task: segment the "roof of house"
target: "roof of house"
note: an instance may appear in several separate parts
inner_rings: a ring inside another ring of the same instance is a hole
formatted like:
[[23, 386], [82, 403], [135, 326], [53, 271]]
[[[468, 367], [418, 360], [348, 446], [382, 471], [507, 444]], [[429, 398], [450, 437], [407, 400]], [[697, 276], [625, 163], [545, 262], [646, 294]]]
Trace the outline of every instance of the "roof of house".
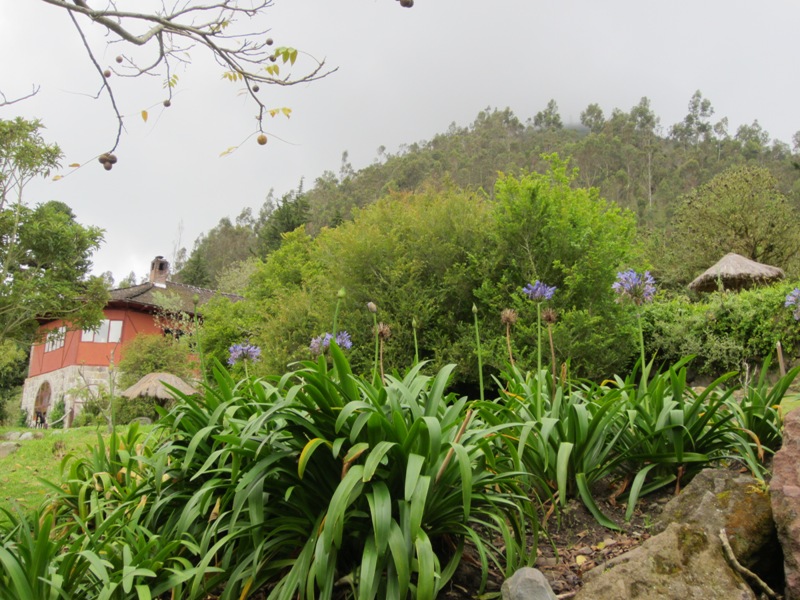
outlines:
[[197, 306], [201, 306], [209, 301], [212, 297], [223, 296], [235, 301], [242, 300], [241, 296], [233, 294], [227, 294], [211, 290], [168, 281], [164, 284], [157, 284], [150, 282], [129, 287], [111, 290], [109, 304], [113, 306], [127, 306], [136, 305], [143, 310], [152, 310], [159, 307], [164, 307], [164, 295], [168, 298], [175, 298], [174, 305], [171, 300], [165, 308], [185, 312], [193, 315]]

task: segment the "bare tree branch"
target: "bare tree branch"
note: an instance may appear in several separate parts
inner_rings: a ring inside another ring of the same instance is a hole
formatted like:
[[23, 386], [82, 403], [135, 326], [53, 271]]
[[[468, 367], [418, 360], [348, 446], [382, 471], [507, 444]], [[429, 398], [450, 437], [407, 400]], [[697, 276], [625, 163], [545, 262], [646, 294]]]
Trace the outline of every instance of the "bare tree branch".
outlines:
[[116, 102], [112, 89], [108, 83], [107, 78], [99, 64], [95, 58], [91, 48], [87, 41], [83, 32], [73, 13], [70, 12], [69, 15], [79, 33], [91, 61], [94, 65], [100, 76], [102, 81], [102, 89], [106, 90], [110, 100], [118, 122], [117, 134], [114, 144], [109, 152], [113, 152], [118, 146], [123, 128], [123, 120], [118, 108]]
[[[117, 148], [124, 128], [123, 119], [112, 89], [114, 76], [133, 78], [145, 75], [165, 78], [167, 97], [163, 102], [165, 108], [172, 104], [173, 89], [178, 83], [176, 66], [191, 64], [193, 50], [210, 55], [221, 69], [223, 79], [244, 85], [242, 90], [257, 107], [258, 136], [260, 145], [265, 143], [264, 119], [282, 114], [289, 115], [288, 108], [268, 108], [258, 94], [261, 85], [288, 86], [322, 79], [338, 69], [326, 67], [325, 62], [289, 46], [275, 46], [268, 29], [259, 29], [254, 24], [273, 4], [273, 0], [163, 0], [147, 4], [154, 9], [137, 11], [141, 6], [140, 0], [40, 0], [46, 4], [67, 11], [80, 36], [92, 63], [104, 82], [97, 95], [107, 94], [118, 123], [116, 138], [110, 152]], [[102, 67], [96, 58], [104, 55], [90, 34], [88, 24], [101, 26], [106, 35], [105, 47], [122, 44], [132, 51], [126, 53], [123, 47], [112, 66]], [[40, 90], [36, 86], [31, 94], [10, 100], [0, 91], [0, 107], [34, 96]], [[413, 7], [413, 0], [399, 0], [401, 6]], [[134, 7], [133, 11], [120, 9], [126, 6]]]
[[[165, 75], [168, 95], [165, 105], [169, 106], [177, 79], [174, 73], [174, 64], [191, 62], [186, 53], [196, 47], [209, 52], [223, 71], [223, 76], [230, 81], [243, 83], [248, 94], [258, 108], [259, 131], [263, 131], [263, 122], [267, 115], [275, 116], [276, 111], [267, 107], [257, 94], [261, 84], [285, 86], [313, 81], [325, 77], [337, 69], [326, 69], [325, 60], [318, 60], [293, 48], [282, 46], [273, 48], [273, 40], [267, 35], [268, 31], [247, 29], [248, 22], [273, 6], [273, 0], [183, 0], [170, 6], [163, 0], [159, 9], [152, 12], [134, 12], [118, 9], [118, 2], [111, 0], [101, 9], [94, 8], [85, 0], [41, 0], [48, 4], [67, 11], [76, 27], [93, 64], [103, 79], [103, 89], [109, 96], [119, 124], [117, 138], [112, 150], [118, 145], [123, 125], [109, 80], [109, 73], [126, 77], [137, 77], [143, 75]], [[104, 27], [111, 37], [107, 44], [124, 42], [139, 47], [153, 47], [156, 56], [141, 67], [131, 56], [118, 56], [115, 61], [121, 66], [104, 70], [95, 58], [98, 54], [91, 46], [79, 20], [84, 18]], [[294, 67], [299, 56], [303, 56], [304, 70], [301, 74], [281, 70]]]
[[8, 106], [27, 99], [32, 97], [38, 93], [40, 89], [40, 86], [33, 86], [32, 92], [26, 95], [22, 96], [9, 100], [4, 93], [0, 90], [0, 107]]

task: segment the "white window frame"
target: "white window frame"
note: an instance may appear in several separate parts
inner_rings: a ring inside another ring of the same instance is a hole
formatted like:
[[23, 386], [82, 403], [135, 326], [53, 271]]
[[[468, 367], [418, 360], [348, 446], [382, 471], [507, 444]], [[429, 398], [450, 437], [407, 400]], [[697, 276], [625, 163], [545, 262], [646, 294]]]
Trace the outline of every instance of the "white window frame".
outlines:
[[81, 342], [88, 343], [117, 343], [121, 342], [123, 322], [122, 320], [111, 320], [105, 319], [101, 321], [96, 330], [82, 330]]
[[47, 334], [44, 347], [44, 352], [50, 352], [61, 348], [65, 345], [66, 329], [65, 325], [58, 328], [50, 330]]

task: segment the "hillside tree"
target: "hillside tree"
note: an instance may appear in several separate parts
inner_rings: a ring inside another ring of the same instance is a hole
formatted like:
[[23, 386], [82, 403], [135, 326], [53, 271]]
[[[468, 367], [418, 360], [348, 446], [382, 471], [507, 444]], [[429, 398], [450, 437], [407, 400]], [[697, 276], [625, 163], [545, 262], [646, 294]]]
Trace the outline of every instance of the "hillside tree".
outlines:
[[0, 120], [0, 341], [13, 340], [19, 343], [29, 343], [35, 340], [39, 320], [64, 319], [73, 328], [91, 328], [102, 319], [102, 308], [107, 298], [106, 281], [101, 277], [89, 276], [92, 255], [103, 240], [102, 229], [80, 225], [70, 208], [61, 202], [51, 201], [31, 207], [24, 203], [23, 194], [26, 184], [34, 178], [47, 175], [57, 166], [62, 153], [57, 145], [45, 143], [40, 133], [41, 124], [37, 121], [27, 121], [19, 118], [13, 121]]
[[777, 180], [767, 168], [754, 166], [732, 167], [699, 187], [685, 197], [677, 210], [668, 245], [670, 250], [664, 261], [669, 264], [667, 270], [676, 281], [685, 283], [713, 264], [728, 252], [735, 252], [755, 261], [780, 267], [795, 272], [800, 248], [800, 235], [797, 231], [793, 210], [785, 195], [779, 190]]

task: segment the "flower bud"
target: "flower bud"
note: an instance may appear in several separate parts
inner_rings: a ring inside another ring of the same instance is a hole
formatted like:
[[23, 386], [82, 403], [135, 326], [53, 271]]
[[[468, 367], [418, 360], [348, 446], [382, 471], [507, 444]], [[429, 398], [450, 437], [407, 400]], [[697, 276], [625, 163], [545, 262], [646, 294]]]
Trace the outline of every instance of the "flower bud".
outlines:
[[371, 301], [367, 303], [367, 307], [370, 312], [372, 313], [376, 313], [377, 311], [377, 307], [374, 302], [371, 302]]

